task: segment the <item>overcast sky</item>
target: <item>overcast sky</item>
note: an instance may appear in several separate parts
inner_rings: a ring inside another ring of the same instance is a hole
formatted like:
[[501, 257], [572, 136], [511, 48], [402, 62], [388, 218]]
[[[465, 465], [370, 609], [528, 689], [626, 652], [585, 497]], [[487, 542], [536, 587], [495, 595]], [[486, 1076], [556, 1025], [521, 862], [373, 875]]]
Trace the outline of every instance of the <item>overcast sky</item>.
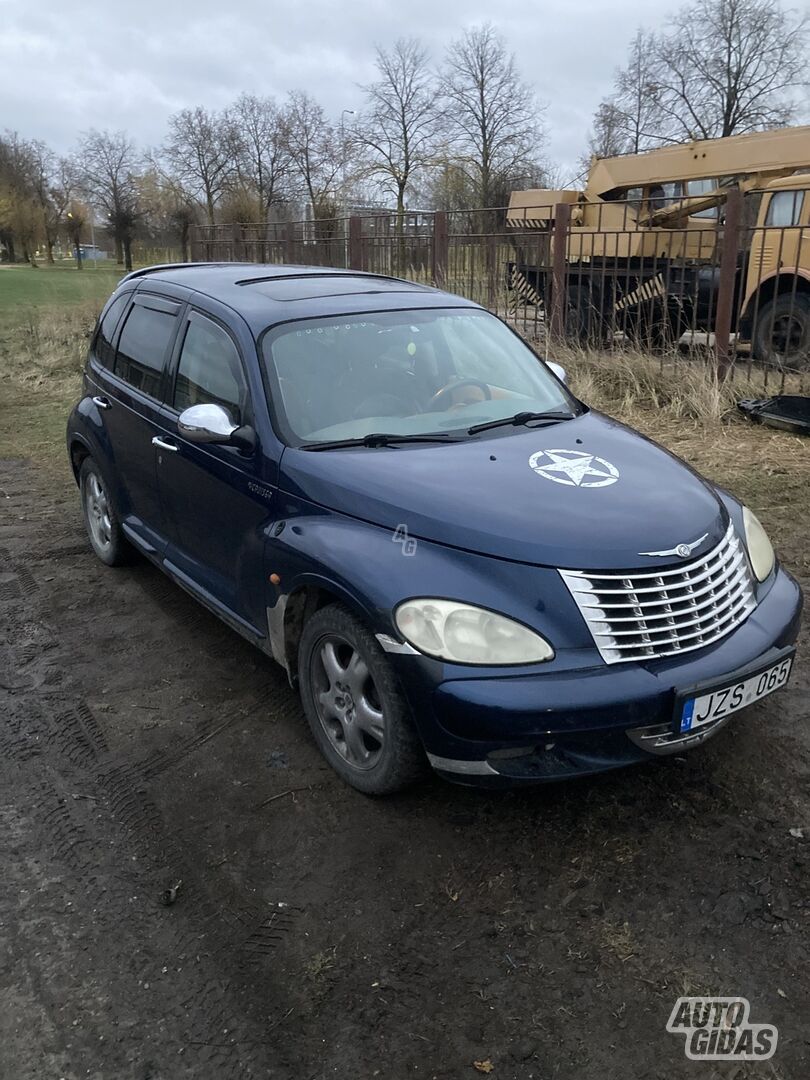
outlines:
[[305, 0], [0, 0], [0, 125], [45, 141], [61, 152], [69, 150], [80, 132], [91, 127], [127, 130], [142, 146], [161, 143], [170, 113], [187, 106], [223, 107], [243, 91], [281, 96], [294, 87], [307, 89], [337, 118], [343, 109], [358, 108], [363, 97], [358, 85], [374, 79], [374, 45], [390, 43], [400, 36], [420, 36], [438, 62], [447, 43], [468, 25], [489, 20], [497, 26], [516, 55], [521, 73], [547, 105], [548, 158], [571, 167], [584, 149], [593, 110], [610, 88], [615, 67], [623, 61], [628, 43], [640, 22], [654, 28], [681, 4], [676, 0], [552, 0], [502, 4], [472, 0]]

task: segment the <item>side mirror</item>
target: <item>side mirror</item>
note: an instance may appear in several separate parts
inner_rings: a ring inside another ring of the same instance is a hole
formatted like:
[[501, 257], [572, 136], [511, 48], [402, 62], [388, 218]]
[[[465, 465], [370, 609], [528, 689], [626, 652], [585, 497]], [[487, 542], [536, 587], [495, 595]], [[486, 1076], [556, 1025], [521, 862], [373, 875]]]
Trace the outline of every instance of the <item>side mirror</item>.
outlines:
[[557, 363], [552, 361], [547, 361], [547, 365], [563, 384], [567, 384], [567, 373], [564, 367]]
[[234, 423], [226, 409], [216, 404], [198, 404], [185, 409], [178, 418], [178, 433], [191, 442], [202, 444], [228, 444], [239, 427]]
[[226, 409], [219, 405], [211, 403], [194, 405], [184, 410], [178, 418], [178, 433], [189, 441], [198, 444], [209, 444], [232, 445], [245, 452], [252, 452], [257, 444], [254, 430], [250, 427], [236, 425]]

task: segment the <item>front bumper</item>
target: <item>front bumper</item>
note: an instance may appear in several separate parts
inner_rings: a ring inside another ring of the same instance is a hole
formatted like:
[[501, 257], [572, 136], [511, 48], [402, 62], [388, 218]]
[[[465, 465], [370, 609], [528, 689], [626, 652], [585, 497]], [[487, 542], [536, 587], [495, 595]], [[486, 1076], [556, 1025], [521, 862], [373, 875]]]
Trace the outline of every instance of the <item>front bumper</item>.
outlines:
[[667, 739], [663, 750], [657, 735], [672, 722], [675, 694], [680, 690], [736, 672], [796, 642], [803, 599], [797, 583], [780, 567], [769, 589], [747, 620], [718, 643], [683, 655], [644, 663], [595, 664], [590, 653], [587, 666], [515, 676], [446, 679], [428, 688], [406, 678], [407, 667], [415, 658], [401, 657], [403, 678], [431, 764], [439, 773], [457, 782], [489, 786], [546, 781], [590, 774], [642, 761], [664, 752], [678, 752], [703, 741], [721, 727], [722, 723], [683, 740]]

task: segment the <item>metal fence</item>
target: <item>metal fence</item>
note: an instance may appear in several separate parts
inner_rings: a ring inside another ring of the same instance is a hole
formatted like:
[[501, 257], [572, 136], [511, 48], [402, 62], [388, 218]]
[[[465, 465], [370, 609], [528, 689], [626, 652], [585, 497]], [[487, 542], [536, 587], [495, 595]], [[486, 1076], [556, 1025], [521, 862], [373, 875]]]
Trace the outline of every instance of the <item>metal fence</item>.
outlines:
[[[346, 268], [406, 278], [461, 294], [497, 313], [535, 341], [613, 351], [631, 348], [658, 355], [660, 362], [679, 362], [685, 354], [715, 366], [723, 378], [757, 369], [767, 392], [782, 392], [790, 375], [792, 389], [810, 365], [810, 225], [758, 225], [749, 220], [742, 194], [732, 190], [723, 208], [686, 213], [678, 227], [661, 228], [653, 218], [645, 228], [629, 203], [605, 203], [590, 209], [585, 221], [571, 205], [426, 213], [381, 213], [321, 220], [203, 226], [192, 231], [192, 258], [196, 261], [228, 261]], [[663, 210], [667, 218], [677, 217], [677, 207], [669, 203]]]

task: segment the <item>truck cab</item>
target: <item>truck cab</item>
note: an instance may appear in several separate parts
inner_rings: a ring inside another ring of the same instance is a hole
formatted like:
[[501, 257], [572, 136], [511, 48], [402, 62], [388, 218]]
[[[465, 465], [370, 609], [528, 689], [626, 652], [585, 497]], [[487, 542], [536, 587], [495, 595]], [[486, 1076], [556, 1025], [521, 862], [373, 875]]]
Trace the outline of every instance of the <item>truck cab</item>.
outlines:
[[751, 341], [753, 354], [758, 358], [774, 361], [797, 354], [807, 356], [810, 352], [810, 174], [799, 174], [772, 180], [764, 190], [755, 227], [752, 233], [741, 310], [740, 331], [743, 338]]

